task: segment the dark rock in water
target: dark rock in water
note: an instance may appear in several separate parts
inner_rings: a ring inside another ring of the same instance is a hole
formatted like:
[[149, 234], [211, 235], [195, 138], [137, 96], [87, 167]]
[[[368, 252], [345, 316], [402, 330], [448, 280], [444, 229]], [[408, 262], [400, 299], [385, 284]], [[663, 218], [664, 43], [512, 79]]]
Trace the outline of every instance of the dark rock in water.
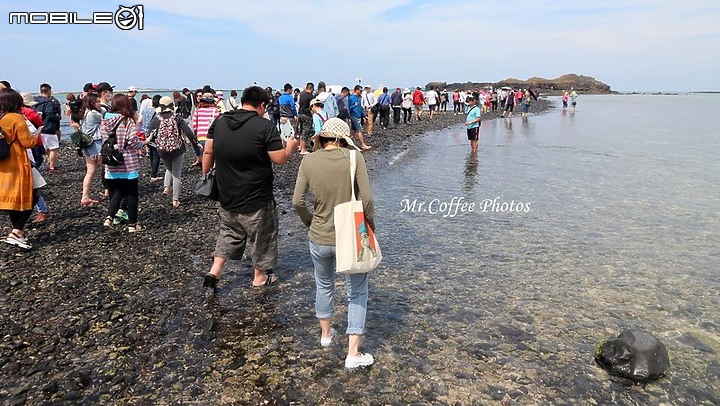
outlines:
[[610, 339], [597, 346], [595, 353], [595, 360], [612, 374], [638, 382], [643, 382], [657, 379], [663, 377], [670, 365], [667, 349], [657, 338], [646, 332], [638, 330], [625, 330], [615, 339]]

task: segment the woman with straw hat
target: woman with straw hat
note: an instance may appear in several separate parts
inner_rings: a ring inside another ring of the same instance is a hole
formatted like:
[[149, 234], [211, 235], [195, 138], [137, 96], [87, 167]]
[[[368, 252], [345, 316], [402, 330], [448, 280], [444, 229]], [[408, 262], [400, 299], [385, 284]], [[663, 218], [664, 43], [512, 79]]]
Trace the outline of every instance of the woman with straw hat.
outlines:
[[[314, 267], [316, 286], [315, 310], [321, 329], [320, 346], [330, 346], [336, 331], [331, 326], [333, 314], [332, 304], [335, 291], [335, 232], [333, 220], [334, 206], [351, 200], [351, 188], [356, 187], [350, 184], [350, 150], [358, 150], [350, 137], [350, 129], [347, 123], [338, 118], [331, 118], [323, 124], [321, 132], [312, 137], [316, 150], [304, 158], [299, 169], [293, 197], [293, 205], [305, 225], [309, 227], [309, 248]], [[346, 275], [346, 284], [348, 291], [348, 325], [346, 331], [348, 338], [348, 351], [345, 361], [345, 367], [350, 369], [370, 365], [374, 362], [373, 355], [358, 352], [364, 332], [368, 293], [368, 273]], [[373, 213], [374, 207], [366, 164], [361, 154], [355, 151], [357, 158], [356, 174], [357, 200], [362, 200], [368, 226], [374, 229]], [[305, 195], [308, 190], [313, 194], [313, 212], [309, 211], [305, 203]]]

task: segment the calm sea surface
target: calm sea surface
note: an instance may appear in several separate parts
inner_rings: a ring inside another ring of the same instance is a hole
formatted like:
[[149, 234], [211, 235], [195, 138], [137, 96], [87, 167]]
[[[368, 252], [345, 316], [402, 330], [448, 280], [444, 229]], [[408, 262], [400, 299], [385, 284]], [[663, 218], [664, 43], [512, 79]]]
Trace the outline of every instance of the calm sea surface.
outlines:
[[[482, 385], [472, 371], [483, 363], [496, 362], [495, 369], [478, 368], [508, 382], [496, 389], [523, 403], [594, 399], [598, 401], [720, 404], [720, 168], [719, 95], [683, 95], [679, 96], [582, 96], [575, 114], [558, 108], [540, 116], [489, 121], [482, 124], [480, 152], [472, 156], [462, 128], [439, 132], [423, 138], [373, 179], [380, 229], [378, 233], [386, 253], [385, 269], [375, 279], [375, 298], [379, 289], [389, 302], [402, 302], [397, 309], [406, 330], [426, 324], [435, 332], [426, 339], [441, 337], [454, 344], [426, 354], [441, 377], [444, 369], [464, 371], [467, 377], [445, 382], [453, 391], [471, 393]], [[669, 348], [672, 365], [668, 378], [643, 390], [611, 385], [607, 375], [592, 363], [593, 346], [629, 327], [645, 329], [659, 337]], [[388, 280], [402, 280], [400, 291], [381, 287]], [[529, 393], [515, 392], [519, 380], [530, 385]], [[452, 200], [474, 203], [474, 211], [456, 204]]]

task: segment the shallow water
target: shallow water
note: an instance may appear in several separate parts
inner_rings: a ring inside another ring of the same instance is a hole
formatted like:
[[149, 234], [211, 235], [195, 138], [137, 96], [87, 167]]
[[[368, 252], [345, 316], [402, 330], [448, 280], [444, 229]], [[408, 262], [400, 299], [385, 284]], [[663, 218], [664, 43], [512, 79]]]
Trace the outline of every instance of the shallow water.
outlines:
[[[449, 399], [478, 400], [494, 394], [471, 371], [489, 369], [505, 382], [492, 390], [522, 403], [592, 399], [596, 401], [694, 403], [720, 403], [718, 372], [720, 344], [720, 310], [718, 266], [720, 262], [720, 194], [716, 185], [720, 169], [716, 154], [720, 148], [715, 111], [720, 105], [720, 96], [582, 96], [576, 113], [557, 109], [545, 115], [483, 122], [479, 155], [472, 157], [462, 129], [440, 132], [424, 138], [372, 181], [377, 197], [378, 236], [384, 243], [385, 268], [375, 276], [375, 297], [378, 293], [403, 303], [394, 311], [373, 302], [373, 312], [398, 313], [405, 331], [426, 323], [429, 330], [416, 329], [423, 347], [437, 339], [439, 348], [417, 348], [449, 391]], [[593, 346], [629, 327], [642, 328], [658, 336], [669, 348], [673, 365], [668, 378], [641, 390], [615, 385], [592, 361]], [[386, 328], [380, 320], [370, 320], [372, 336]], [[400, 289], [383, 290], [384, 281], [401, 280]], [[449, 379], [450, 371], [466, 371], [467, 379]], [[475, 204], [474, 211], [460, 205], [452, 205], [458, 199]]]
[[[245, 288], [251, 270], [246, 262], [232, 264], [218, 296], [209, 300], [205, 332], [228, 357], [211, 366], [222, 374], [205, 378], [206, 397], [227, 404], [259, 399], [306, 404], [673, 404], [720, 404], [720, 309], [718, 265], [720, 258], [720, 195], [716, 186], [720, 167], [716, 156], [720, 146], [714, 112], [720, 105], [720, 97], [705, 95], [681, 96], [582, 96], [576, 114], [558, 109], [528, 119], [494, 120], [482, 124], [480, 152], [473, 157], [461, 127], [421, 136], [406, 152], [387, 157], [388, 167], [371, 173], [377, 211], [378, 235], [386, 259], [372, 277], [364, 348], [376, 356], [376, 364], [365, 372], [347, 373], [341, 368], [345, 349], [343, 339], [326, 351], [316, 345], [319, 333], [313, 313], [314, 286], [305, 233], [293, 212], [281, 216], [281, 285], [267, 294]], [[629, 327], [644, 329], [660, 338], [668, 346], [672, 365], [667, 378], [640, 387], [612, 377], [593, 363], [594, 346]], [[342, 332], [345, 326], [342, 288], [338, 294], [336, 328]]]

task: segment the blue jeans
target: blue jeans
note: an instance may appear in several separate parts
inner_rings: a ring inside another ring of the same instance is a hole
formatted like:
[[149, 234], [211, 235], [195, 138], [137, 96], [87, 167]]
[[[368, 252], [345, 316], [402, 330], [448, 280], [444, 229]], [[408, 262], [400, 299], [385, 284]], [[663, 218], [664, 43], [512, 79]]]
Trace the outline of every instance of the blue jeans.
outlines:
[[40, 194], [37, 204], [35, 205], [35, 209], [36, 209], [38, 213], [49, 213], [49, 209], [45, 201], [44, 197]]
[[[315, 305], [317, 318], [333, 318], [333, 300], [335, 289], [335, 246], [320, 245], [310, 241], [309, 246], [311, 257], [313, 262], [316, 285], [316, 301]], [[366, 315], [368, 292], [368, 276], [365, 272], [360, 274], [345, 275], [348, 301], [348, 323], [346, 334], [363, 335]]]
[[160, 158], [158, 150], [156, 146], [148, 145], [150, 157], [151, 174], [150, 175], [151, 177], [156, 178], [158, 177], [160, 162]]
[[193, 149], [197, 157], [200, 158], [202, 157], [205, 143], [205, 141], [199, 141], [198, 144], [194, 144], [193, 147]]

